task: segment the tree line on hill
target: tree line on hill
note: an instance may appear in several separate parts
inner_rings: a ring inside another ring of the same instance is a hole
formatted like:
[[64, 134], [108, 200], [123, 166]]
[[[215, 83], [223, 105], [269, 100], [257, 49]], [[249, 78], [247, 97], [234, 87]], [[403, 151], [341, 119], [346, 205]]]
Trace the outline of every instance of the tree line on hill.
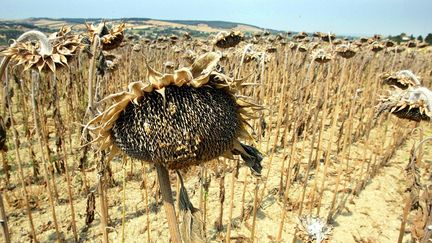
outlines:
[[420, 35], [416, 37], [413, 35], [407, 35], [406, 33], [402, 33], [396, 36], [388, 36], [388, 39], [392, 40], [398, 43], [405, 42], [403, 41], [416, 40], [421, 42], [425, 42], [431, 45], [432, 45], [432, 33], [428, 33], [425, 38], [421, 35]]

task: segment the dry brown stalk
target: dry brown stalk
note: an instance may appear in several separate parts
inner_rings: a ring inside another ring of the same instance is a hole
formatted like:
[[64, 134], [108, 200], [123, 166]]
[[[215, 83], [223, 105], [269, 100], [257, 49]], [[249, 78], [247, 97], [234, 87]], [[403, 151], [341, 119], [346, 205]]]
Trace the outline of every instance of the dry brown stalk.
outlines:
[[171, 237], [171, 241], [174, 243], [181, 243], [180, 233], [177, 222], [175, 210], [172, 195], [171, 187], [169, 179], [169, 175], [168, 171], [164, 166], [160, 164], [156, 164], [156, 168], [162, 196], [164, 202], [164, 206], [167, 219]]
[[235, 186], [238, 175], [238, 168], [239, 166], [237, 161], [237, 165], [236, 167], [232, 173], [231, 177], [232, 175], [230, 186], [230, 199], [228, 217], [228, 221], [227, 228], [226, 237], [225, 241], [228, 243], [230, 242], [231, 236], [232, 218], [233, 214], [234, 200], [234, 196]]
[[38, 108], [36, 101], [36, 95], [35, 97], [36, 89], [36, 85], [39, 80], [39, 75], [35, 72], [32, 73], [31, 84], [32, 90], [31, 95], [32, 93], [32, 99], [33, 117], [39, 144], [41, 153], [41, 158], [44, 169], [44, 178], [49, 192], [47, 192], [51, 208], [51, 211], [55, 227], [57, 239], [58, 242], [62, 242], [62, 236], [59, 229], [55, 208], [55, 203], [53, 197], [53, 193], [50, 182], [49, 177], [49, 172], [47, 164], [44, 153], [43, 132], [40, 126], [40, 122], [39, 117], [37, 112]]
[[[11, 97], [7, 94], [6, 98], [8, 101], [9, 107], [8, 105], [8, 110], [9, 116], [11, 123], [11, 128], [13, 136], [14, 142], [16, 161], [18, 165], [18, 170], [20, 183], [22, 187], [22, 189], [24, 193], [24, 199], [26, 207], [26, 213], [29, 219], [30, 228], [31, 236], [32, 234], [32, 239], [36, 242], [38, 242], [35, 230], [32, 213], [31, 212], [31, 208], [29, 202], [29, 195], [26, 184], [24, 178], [25, 178], [23, 170], [22, 162], [20, 154], [19, 147], [18, 133], [15, 127], [14, 116], [13, 117]], [[8, 82], [6, 82], [6, 87], [8, 87]], [[1, 75], [1, 71], [0, 69], [0, 73]]]
[[1, 191], [0, 193], [0, 224], [2, 225], [4, 240], [5, 238], [5, 243], [11, 243], [10, 234], [9, 232], [8, 221], [4, 205], [3, 200], [3, 196]]

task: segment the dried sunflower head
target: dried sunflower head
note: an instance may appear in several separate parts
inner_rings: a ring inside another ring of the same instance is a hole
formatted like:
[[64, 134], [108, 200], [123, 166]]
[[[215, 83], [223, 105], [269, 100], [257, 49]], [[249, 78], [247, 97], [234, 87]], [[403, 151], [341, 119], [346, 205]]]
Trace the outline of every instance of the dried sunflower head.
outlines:
[[391, 74], [389, 73], [385, 73], [381, 75], [381, 78], [385, 84], [392, 85], [394, 85], [401, 89], [406, 89], [409, 87], [416, 86], [420, 86], [421, 84], [419, 78], [409, 70], [402, 70]]
[[332, 33], [327, 33], [329, 34], [323, 34], [320, 36], [321, 40], [328, 42], [332, 41], [336, 39], [336, 35]]
[[266, 47], [266, 52], [269, 53], [276, 53], [277, 51], [277, 47], [272, 45]]
[[191, 35], [187, 32], [184, 32], [183, 35], [184, 39], [188, 40], [192, 39]]
[[275, 36], [275, 40], [280, 41], [286, 38], [280, 33]]
[[[70, 28], [62, 27], [59, 32], [52, 34], [50, 39], [46, 35], [39, 31], [29, 31], [25, 33], [14, 43], [8, 48], [0, 52], [0, 56], [10, 57], [12, 62], [15, 62], [15, 65], [23, 65], [25, 70], [32, 68], [36, 68], [40, 71], [38, 72], [47, 71], [55, 72], [57, 68], [68, 65], [68, 61], [83, 45], [81, 36], [72, 34], [70, 32]], [[37, 42], [25, 41], [30, 39], [38, 40]]]
[[385, 40], [384, 43], [385, 46], [388, 47], [392, 47], [396, 45], [397, 44], [393, 41], [389, 40]]
[[92, 24], [85, 23], [90, 37], [92, 39], [95, 34], [99, 36], [101, 40], [102, 50], [108, 51], [111, 50], [115, 49], [120, 46], [124, 38], [124, 31], [126, 27], [126, 24], [124, 23], [117, 25], [110, 29], [108, 29], [105, 23], [101, 23], [97, 26], [93, 26]]
[[297, 50], [298, 46], [298, 43], [294, 42], [290, 42], [288, 46], [292, 51], [293, 51]]
[[342, 56], [340, 57], [348, 59], [354, 57], [357, 51], [356, 50], [356, 49], [349, 45], [344, 44], [337, 46], [336, 51], [337, 55]]
[[424, 48], [430, 45], [426, 42], [421, 42], [416, 46], [419, 48]]
[[314, 61], [319, 62], [317, 63], [323, 64], [328, 62], [332, 60], [332, 58], [333, 58], [331, 54], [327, 52], [323, 49], [320, 49], [313, 51], [311, 55]]
[[409, 41], [404, 44], [409, 48], [413, 48], [417, 47], [417, 43], [414, 41]]
[[97, 74], [103, 76], [107, 73], [113, 72], [113, 71], [117, 70], [118, 66], [121, 61], [122, 56], [120, 55], [116, 55], [107, 53], [106, 51], [101, 51], [98, 57], [98, 61], [96, 66]]
[[418, 122], [422, 120], [430, 121], [432, 117], [432, 91], [424, 87], [409, 87], [408, 89], [404, 90], [397, 88], [393, 91], [390, 91], [388, 96], [380, 98], [380, 103], [378, 107], [377, 116], [378, 116], [384, 112], [389, 112], [395, 115], [400, 118], [405, 119], [416, 121]]
[[136, 44], [134, 44], [132, 48], [132, 50], [136, 52], [140, 52], [142, 48], [142, 45], [138, 43]]
[[367, 43], [369, 40], [370, 39], [366, 37], [362, 37], [359, 39], [361, 43]]
[[376, 53], [383, 50], [384, 48], [384, 47], [381, 43], [377, 42], [373, 42], [371, 45], [371, 50]]
[[226, 48], [233, 47], [237, 45], [243, 40], [244, 36], [242, 32], [235, 30], [236, 31], [225, 32], [227, 31], [222, 31], [217, 34], [214, 40], [214, 43], [217, 47], [222, 48]]
[[341, 39], [336, 39], [332, 41], [332, 44], [335, 45], [339, 45], [343, 43], [343, 40]]
[[174, 62], [172, 61], [167, 61], [165, 62], [164, 63], [164, 68], [167, 70], [174, 70], [175, 66], [176, 66]]
[[308, 51], [308, 47], [307, 46], [303, 44], [299, 44], [297, 48], [298, 51], [303, 52], [307, 52]]
[[308, 37], [308, 34], [305, 32], [300, 32], [292, 37], [296, 40], [306, 39], [304, 38]]
[[311, 35], [314, 37], [322, 38], [320, 37], [324, 34], [320, 32], [315, 32]]
[[236, 97], [236, 93], [242, 86], [241, 81], [232, 79], [217, 71], [220, 53], [211, 52], [198, 57], [190, 67], [177, 70], [172, 74], [162, 74], [148, 67], [147, 80], [130, 83], [127, 91], [111, 95], [104, 100], [113, 102], [110, 106], [88, 123], [88, 128], [94, 132], [96, 139], [92, 142], [100, 142], [100, 149], [110, 148], [110, 157], [121, 151], [132, 157], [153, 163], [160, 163], [169, 168], [174, 169], [184, 168], [222, 156], [230, 158], [234, 155], [240, 155], [255, 173], [260, 173], [262, 156], [255, 148], [241, 143], [239, 139], [251, 139], [250, 134], [246, 131], [247, 119], [255, 117], [254, 113], [261, 108], [248, 99]]

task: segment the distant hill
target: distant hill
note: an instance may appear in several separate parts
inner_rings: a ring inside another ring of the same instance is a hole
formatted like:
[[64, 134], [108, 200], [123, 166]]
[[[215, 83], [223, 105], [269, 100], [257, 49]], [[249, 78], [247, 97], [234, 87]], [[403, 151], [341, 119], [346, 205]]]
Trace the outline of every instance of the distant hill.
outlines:
[[[71, 25], [76, 31], [85, 30], [85, 23], [99, 23], [103, 21], [112, 22], [125, 22], [127, 26], [127, 32], [142, 35], [149, 38], [154, 38], [161, 35], [181, 34], [187, 32], [193, 36], [202, 37], [224, 30], [238, 29], [246, 33], [254, 33], [263, 31], [264, 29], [257, 26], [246, 24], [233, 22], [221, 21], [189, 20], [162, 20], [146, 18], [119, 18], [115, 19], [93, 18], [27, 18], [29, 19], [6, 20], [0, 19], [0, 45], [5, 45], [11, 39], [17, 38], [21, 34], [26, 31], [32, 29], [36, 29], [47, 33], [57, 31], [62, 25]], [[277, 30], [265, 29], [271, 32], [276, 33], [282, 32]]]

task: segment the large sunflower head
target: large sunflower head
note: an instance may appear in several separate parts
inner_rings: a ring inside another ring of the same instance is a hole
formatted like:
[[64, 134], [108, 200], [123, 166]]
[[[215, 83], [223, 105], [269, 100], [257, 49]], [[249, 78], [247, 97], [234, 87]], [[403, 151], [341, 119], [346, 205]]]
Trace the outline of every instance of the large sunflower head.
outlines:
[[407, 89], [408, 87], [419, 86], [421, 85], [419, 78], [409, 70], [401, 70], [394, 73], [385, 73], [381, 75], [381, 78], [385, 84], [392, 85], [396, 86], [401, 89]]
[[88, 123], [89, 129], [93, 131], [96, 137], [94, 142], [99, 142], [101, 149], [109, 149], [111, 157], [122, 151], [131, 157], [154, 163], [160, 163], [172, 169], [183, 168], [223, 156], [230, 158], [234, 155], [240, 155], [255, 172], [259, 173], [261, 169], [261, 155], [255, 148], [241, 143], [240, 140], [252, 139], [247, 130], [248, 126], [247, 120], [255, 117], [254, 112], [260, 108], [248, 99], [237, 95], [237, 91], [244, 85], [241, 80], [235, 80], [218, 71], [219, 61], [222, 54], [214, 52], [210, 52], [196, 58], [190, 67], [178, 69], [172, 74], [162, 74], [148, 66], [147, 80], [130, 83], [127, 91], [111, 95], [104, 99], [111, 102], [106, 109]]
[[391, 113], [395, 115], [400, 118], [405, 119], [416, 121], [418, 122], [422, 120], [430, 121], [432, 117], [432, 91], [424, 87], [410, 87], [404, 90], [397, 88], [389, 93], [389, 95], [385, 97], [381, 97], [379, 106], [378, 107], [378, 115], [386, 111]]
[[[48, 38], [46, 35], [39, 31], [28, 31], [21, 36], [7, 49], [0, 52], [0, 56], [10, 57], [12, 62], [16, 65], [23, 65], [25, 70], [32, 68], [37, 68], [40, 72], [47, 71], [55, 72], [57, 68], [68, 65], [68, 61], [83, 45], [81, 42], [82, 37], [71, 33], [69, 27], [62, 27], [59, 32], [54, 33]], [[37, 42], [31, 41], [29, 40], [37, 40]]]

